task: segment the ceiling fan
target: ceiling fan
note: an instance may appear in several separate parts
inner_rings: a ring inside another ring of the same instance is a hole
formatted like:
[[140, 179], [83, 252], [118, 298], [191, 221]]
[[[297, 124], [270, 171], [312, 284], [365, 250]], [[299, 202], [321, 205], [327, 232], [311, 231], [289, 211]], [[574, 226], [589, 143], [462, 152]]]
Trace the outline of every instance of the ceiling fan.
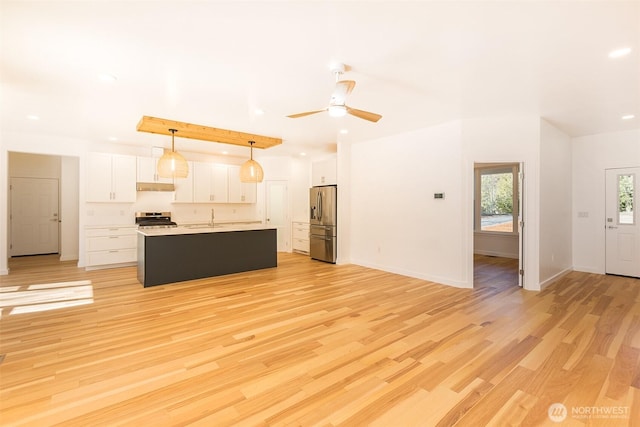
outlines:
[[341, 117], [347, 114], [366, 120], [373, 122], [377, 122], [382, 116], [378, 114], [353, 108], [346, 105], [346, 98], [351, 92], [355, 86], [356, 81], [350, 80], [340, 80], [340, 75], [344, 73], [346, 68], [344, 64], [336, 64], [331, 71], [335, 74], [336, 80], [336, 86], [330, 100], [328, 107], [323, 109], [295, 114], [286, 116], [292, 118], [298, 118], [326, 111], [333, 117]]

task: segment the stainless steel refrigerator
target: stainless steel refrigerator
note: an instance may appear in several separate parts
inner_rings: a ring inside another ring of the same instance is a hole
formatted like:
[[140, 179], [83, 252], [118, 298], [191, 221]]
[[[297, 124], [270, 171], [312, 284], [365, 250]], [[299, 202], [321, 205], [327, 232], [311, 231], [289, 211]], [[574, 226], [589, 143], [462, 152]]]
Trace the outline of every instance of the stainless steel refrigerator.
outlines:
[[336, 263], [337, 247], [337, 186], [320, 186], [310, 188], [310, 258], [333, 263]]

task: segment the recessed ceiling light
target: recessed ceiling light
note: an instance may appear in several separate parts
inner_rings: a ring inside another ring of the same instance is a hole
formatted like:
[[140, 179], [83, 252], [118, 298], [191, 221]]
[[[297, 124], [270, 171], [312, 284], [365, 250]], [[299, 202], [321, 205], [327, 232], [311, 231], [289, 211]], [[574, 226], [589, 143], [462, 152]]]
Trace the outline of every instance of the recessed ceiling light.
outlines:
[[26, 117], [30, 120], [31, 120], [35, 121], [40, 119], [40, 117], [36, 115], [30, 114], [32, 115], [27, 115]]
[[254, 113], [257, 115], [264, 115], [265, 113], [265, 111], [261, 109], [258, 108], [254, 110]]
[[303, 157], [307, 155], [306, 154], [305, 152], [301, 152], [299, 155]]
[[119, 139], [116, 137], [112, 136], [107, 138], [109, 139], [107, 140], [112, 141], [116, 141]]
[[101, 81], [106, 82], [115, 82], [117, 79], [117, 77], [111, 74], [107, 73], [102, 73], [98, 76]]
[[223, 156], [224, 155], [226, 155], [230, 152], [226, 151], [222, 151]]
[[631, 114], [627, 115], [625, 115], [620, 118], [623, 120], [629, 120], [635, 118], [635, 115]]
[[348, 134], [349, 131], [346, 129], [342, 129], [338, 132], [340, 132], [340, 134]]
[[631, 52], [631, 48], [627, 47], [625, 48], [623, 48], [615, 50], [609, 53], [609, 57], [612, 58], [617, 58], [628, 54]]

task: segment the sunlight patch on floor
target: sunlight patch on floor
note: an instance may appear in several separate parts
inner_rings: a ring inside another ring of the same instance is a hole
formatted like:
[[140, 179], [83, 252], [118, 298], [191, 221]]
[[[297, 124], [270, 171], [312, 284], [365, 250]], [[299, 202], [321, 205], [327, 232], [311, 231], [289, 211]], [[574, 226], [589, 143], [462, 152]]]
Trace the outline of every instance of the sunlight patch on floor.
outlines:
[[38, 312], [70, 307], [89, 304], [93, 303], [93, 287], [90, 280], [75, 281], [40, 284], [36, 284], [25, 286], [12, 286], [0, 288], [0, 317], [6, 315]]

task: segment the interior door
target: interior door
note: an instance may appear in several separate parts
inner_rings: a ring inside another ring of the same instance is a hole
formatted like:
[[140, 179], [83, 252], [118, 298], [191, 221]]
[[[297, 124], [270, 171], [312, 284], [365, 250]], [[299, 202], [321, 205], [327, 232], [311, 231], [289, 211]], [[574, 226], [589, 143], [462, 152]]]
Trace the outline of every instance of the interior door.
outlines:
[[266, 224], [277, 228], [277, 250], [283, 252], [289, 251], [290, 233], [288, 207], [288, 181], [266, 181]]
[[47, 178], [11, 178], [10, 185], [10, 209], [11, 237], [9, 255], [13, 256], [58, 253], [59, 249], [59, 216], [58, 180]]
[[612, 274], [636, 277], [640, 277], [640, 224], [637, 206], [639, 198], [640, 172], [640, 167], [630, 168], [606, 169], [606, 221], [605, 225], [606, 241], [606, 263], [605, 270], [607, 274]]
[[525, 223], [524, 218], [524, 164], [520, 162], [518, 173], [517, 193], [518, 199], [518, 217], [517, 219], [518, 223], [517, 227], [518, 231], [519, 259], [518, 284], [520, 287], [524, 287], [524, 274], [525, 270], [524, 265], [524, 227]]

